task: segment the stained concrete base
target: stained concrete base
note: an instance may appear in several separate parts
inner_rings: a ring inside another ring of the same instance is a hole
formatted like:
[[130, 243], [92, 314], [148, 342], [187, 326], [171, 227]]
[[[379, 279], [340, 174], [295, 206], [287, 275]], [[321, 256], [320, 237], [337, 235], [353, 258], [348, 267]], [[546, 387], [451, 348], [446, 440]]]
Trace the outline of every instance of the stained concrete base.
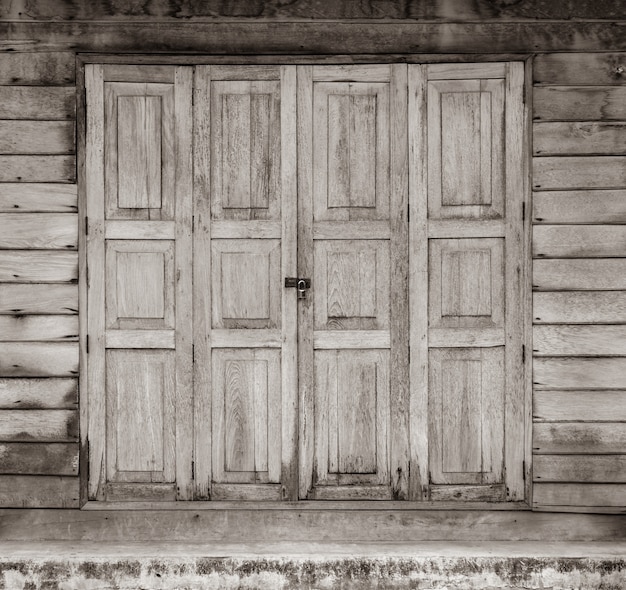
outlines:
[[323, 589], [409, 588], [413, 589], [482, 590], [563, 589], [626, 590], [626, 543], [569, 543], [503, 542], [474, 544], [438, 542], [411, 544], [378, 543], [374, 544], [273, 543], [238, 545], [163, 543], [146, 544], [68, 543], [0, 543], [0, 587], [12, 590], [33, 589], [91, 590], [100, 589], [288, 589], [292, 588]]

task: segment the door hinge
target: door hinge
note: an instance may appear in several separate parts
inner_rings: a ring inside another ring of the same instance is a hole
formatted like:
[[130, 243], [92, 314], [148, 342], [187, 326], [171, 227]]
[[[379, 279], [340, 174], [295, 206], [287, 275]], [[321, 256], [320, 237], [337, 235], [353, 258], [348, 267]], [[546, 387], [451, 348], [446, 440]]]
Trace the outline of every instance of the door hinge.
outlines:
[[195, 362], [195, 344], [192, 344], [192, 362], [196, 363]]
[[526, 349], [525, 345], [522, 345], [522, 363], [524, 364], [526, 360]]
[[526, 467], [525, 465], [526, 463], [524, 459], [522, 463], [523, 475], [523, 479], [525, 482], [526, 478]]
[[191, 474], [192, 480], [195, 480], [195, 461], [192, 461], [191, 464]]
[[86, 216], [85, 219], [85, 235], [89, 235], [89, 225], [88, 216]]
[[524, 200], [522, 203], [522, 220], [524, 224], [526, 220], [526, 218], [525, 220], [526, 210], [526, 203]]
[[407, 222], [410, 222], [410, 204], [407, 204]]
[[89, 336], [87, 333], [86, 338], [86, 354], [89, 354]]

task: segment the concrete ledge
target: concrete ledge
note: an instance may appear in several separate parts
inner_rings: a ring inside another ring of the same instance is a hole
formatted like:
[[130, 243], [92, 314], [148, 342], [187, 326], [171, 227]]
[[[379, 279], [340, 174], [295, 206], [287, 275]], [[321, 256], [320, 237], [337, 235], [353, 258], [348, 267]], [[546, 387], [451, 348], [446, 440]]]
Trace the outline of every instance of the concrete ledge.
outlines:
[[355, 544], [291, 543], [228, 544], [134, 543], [129, 544], [49, 542], [45, 543], [0, 543], [0, 587], [12, 590], [59, 588], [64, 590], [123, 589], [214, 589], [257, 588], [261, 589], [322, 588], [356, 589], [375, 588], [398, 588], [464, 590], [580, 589], [619, 590], [626, 588], [626, 543], [538, 543], [534, 542], [464, 543], [395, 543]]

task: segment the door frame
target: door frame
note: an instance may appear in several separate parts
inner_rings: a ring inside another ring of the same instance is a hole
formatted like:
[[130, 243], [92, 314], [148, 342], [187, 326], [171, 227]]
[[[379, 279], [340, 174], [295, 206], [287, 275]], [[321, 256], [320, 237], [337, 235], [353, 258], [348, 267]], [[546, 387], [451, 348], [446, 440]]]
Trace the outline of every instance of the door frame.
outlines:
[[[520, 190], [522, 211], [519, 217], [522, 224], [520, 249], [522, 260], [519, 269], [522, 288], [519, 294], [519, 301], [523, 308], [521, 333], [522, 343], [521, 359], [523, 368], [520, 389], [523, 393], [523, 423], [521, 427], [524, 437], [524, 500], [496, 503], [482, 502], [386, 501], [373, 500], [341, 501], [294, 500], [279, 502], [246, 502], [246, 508], [282, 509], [291, 507], [340, 509], [375, 509], [499, 510], [529, 510], [532, 505], [532, 379], [532, 352], [531, 234], [530, 213], [531, 209], [530, 170], [531, 144], [529, 107], [532, 103], [532, 55], [528, 54], [435, 54], [359, 55], [339, 56], [317, 55], [295, 56], [185, 55], [95, 54], [77, 54], [77, 131], [79, 246], [79, 383], [88, 384], [87, 293], [86, 180], [86, 121], [85, 64], [164, 65], [304, 65], [405, 63], [410, 64], [451, 63], [474, 63], [516, 61], [524, 64], [523, 158]], [[150, 502], [111, 502], [88, 501], [88, 469], [80, 469], [80, 508], [101, 510], [114, 508], [131, 510], [144, 508], [169, 509], [243, 509], [241, 502], [221, 501]], [[83, 466], [89, 465], [88, 424], [89, 411], [87, 386], [79, 386], [80, 414], [80, 461]]]

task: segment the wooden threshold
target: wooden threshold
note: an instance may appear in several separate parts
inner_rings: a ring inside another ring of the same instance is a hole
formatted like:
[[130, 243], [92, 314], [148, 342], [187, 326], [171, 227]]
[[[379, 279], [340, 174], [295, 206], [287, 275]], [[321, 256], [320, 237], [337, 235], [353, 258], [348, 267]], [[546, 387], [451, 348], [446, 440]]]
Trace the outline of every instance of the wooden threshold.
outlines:
[[110, 510], [95, 511], [52, 509], [0, 509], [0, 541], [142, 542], [237, 543], [270, 542], [319, 542], [330, 543], [452, 541], [456, 542], [505, 541], [626, 541], [626, 515], [567, 514], [521, 511], [451, 510], [390, 510], [378, 509], [337, 511], [328, 509], [308, 510], [243, 510], [239, 507], [231, 510]]

